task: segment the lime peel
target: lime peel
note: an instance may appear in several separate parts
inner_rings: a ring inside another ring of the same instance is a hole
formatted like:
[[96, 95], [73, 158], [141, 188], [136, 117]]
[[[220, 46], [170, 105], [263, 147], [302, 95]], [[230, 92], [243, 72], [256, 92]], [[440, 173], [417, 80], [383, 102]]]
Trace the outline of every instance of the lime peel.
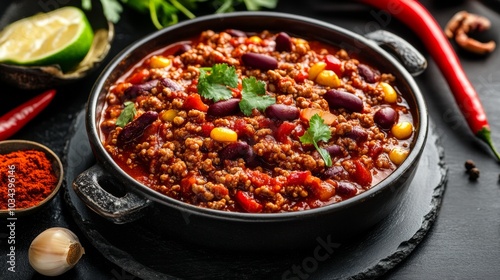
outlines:
[[0, 34], [0, 62], [3, 63], [27, 66], [35, 66], [58, 65], [64, 71], [70, 70], [83, 60], [89, 51], [93, 42], [94, 34], [89, 22], [83, 11], [78, 8], [68, 6], [46, 13], [41, 13], [12, 23], [3, 30]]

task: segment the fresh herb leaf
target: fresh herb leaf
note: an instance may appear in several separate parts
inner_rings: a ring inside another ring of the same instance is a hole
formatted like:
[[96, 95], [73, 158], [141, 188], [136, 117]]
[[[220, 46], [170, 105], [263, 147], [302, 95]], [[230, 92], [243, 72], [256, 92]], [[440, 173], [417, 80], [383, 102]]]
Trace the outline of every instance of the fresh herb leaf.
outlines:
[[261, 9], [262, 7], [270, 9], [272, 9], [276, 8], [278, 1], [279, 0], [243, 0], [245, 4], [247, 9], [253, 11]]
[[118, 126], [123, 127], [133, 120], [136, 113], [136, 109], [134, 103], [130, 101], [126, 101], [124, 104], [125, 107], [117, 119], [116, 124]]
[[[123, 9], [120, 2], [133, 9], [144, 14], [149, 14], [151, 21], [157, 29], [160, 29], [178, 23], [179, 19], [179, 14], [183, 15], [187, 18], [191, 19], [196, 17], [195, 11], [200, 11], [205, 14], [208, 7], [212, 12], [219, 13], [233, 12], [238, 4], [244, 3], [247, 10], [258, 10], [262, 8], [273, 9], [277, 6], [278, 0], [214, 0], [210, 1], [204, 0], [101, 0], [102, 6], [107, 19], [115, 23], [119, 21], [121, 13]], [[91, 4], [91, 0], [82, 0], [82, 7], [87, 10], [90, 10]], [[207, 3], [202, 7], [197, 7], [198, 2], [202, 2]]]
[[328, 152], [324, 149], [318, 146], [318, 142], [321, 141], [327, 142], [331, 137], [331, 133], [328, 125], [324, 124], [324, 120], [317, 114], [314, 114], [309, 121], [309, 127], [303, 136], [300, 137], [300, 141], [304, 144], [313, 144], [316, 149], [325, 162], [325, 165], [329, 167], [332, 166], [332, 160]]
[[210, 69], [202, 68], [200, 70], [200, 74], [197, 87], [199, 94], [203, 97], [211, 100], [215, 102], [222, 100], [226, 100], [232, 97], [232, 91], [227, 87], [236, 88], [238, 84], [238, 77], [236, 73], [236, 69], [232, 66], [230, 67], [226, 64], [215, 64]]
[[123, 7], [122, 6], [118, 0], [101, 0], [102, 5], [104, 14], [108, 20], [114, 23], [116, 23], [119, 21], [121, 12], [123, 11]]
[[259, 110], [265, 110], [269, 106], [276, 102], [275, 98], [264, 94], [266, 93], [265, 86], [265, 82], [259, 81], [254, 77], [242, 79], [242, 93], [241, 91], [242, 98], [239, 104], [240, 109], [244, 114], [248, 116], [252, 114], [252, 110], [255, 108]]

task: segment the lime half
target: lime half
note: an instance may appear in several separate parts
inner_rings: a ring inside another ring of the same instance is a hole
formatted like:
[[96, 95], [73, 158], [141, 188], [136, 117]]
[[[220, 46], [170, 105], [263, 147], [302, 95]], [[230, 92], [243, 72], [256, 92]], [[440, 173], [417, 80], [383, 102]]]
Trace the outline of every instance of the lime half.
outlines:
[[67, 71], [74, 67], [86, 56], [93, 42], [93, 31], [84, 13], [79, 8], [73, 7], [65, 7], [46, 13], [37, 14], [33, 16], [19, 20], [7, 26], [0, 34], [0, 62], [4, 63], [28, 66], [40, 66], [58, 64], [63, 71]]

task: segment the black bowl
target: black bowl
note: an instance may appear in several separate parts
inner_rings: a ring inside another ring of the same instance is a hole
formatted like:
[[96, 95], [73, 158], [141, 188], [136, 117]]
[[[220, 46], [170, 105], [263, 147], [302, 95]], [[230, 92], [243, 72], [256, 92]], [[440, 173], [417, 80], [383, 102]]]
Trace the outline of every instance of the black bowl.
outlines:
[[[81, 174], [73, 184], [75, 190], [91, 209], [115, 223], [129, 222], [140, 217], [164, 230], [165, 234], [174, 235], [197, 245], [248, 251], [294, 249], [310, 245], [318, 240], [337, 242], [348, 239], [370, 228], [389, 214], [397, 205], [411, 182], [426, 141], [428, 126], [428, 115], [423, 98], [413, 78], [397, 60], [372, 41], [352, 32], [333, 25], [300, 16], [269, 12], [243, 12], [229, 14], [207, 16], [184, 22], [156, 32], [133, 44], [116, 57], [107, 67], [94, 86], [89, 99], [86, 118], [87, 132], [98, 164]], [[415, 112], [414, 119], [416, 132], [409, 156], [391, 175], [366, 192], [342, 202], [314, 209], [290, 213], [257, 214], [226, 212], [193, 206], [163, 195], [138, 182], [118, 167], [101, 143], [97, 124], [109, 87], [121, 76], [139, 61], [153, 51], [186, 38], [190, 38], [208, 29], [219, 31], [229, 28], [251, 31], [283, 31], [298, 37], [317, 40], [342, 48], [384, 71], [395, 75], [398, 87]], [[103, 189], [118, 185], [126, 196], [118, 197]]]

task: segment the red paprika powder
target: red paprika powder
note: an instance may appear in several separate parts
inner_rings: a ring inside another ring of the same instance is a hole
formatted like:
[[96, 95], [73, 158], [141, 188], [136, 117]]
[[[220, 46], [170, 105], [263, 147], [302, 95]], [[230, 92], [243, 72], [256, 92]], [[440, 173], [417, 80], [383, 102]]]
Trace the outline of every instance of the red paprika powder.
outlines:
[[[8, 198], [15, 199], [15, 209], [20, 209], [35, 206], [48, 196], [49, 196], [58, 183], [58, 179], [54, 173], [51, 162], [47, 157], [44, 152], [35, 150], [25, 150], [12, 152], [8, 154], [0, 155], [0, 210], [4, 210], [8, 209]], [[13, 187], [15, 192], [8, 190]]]

